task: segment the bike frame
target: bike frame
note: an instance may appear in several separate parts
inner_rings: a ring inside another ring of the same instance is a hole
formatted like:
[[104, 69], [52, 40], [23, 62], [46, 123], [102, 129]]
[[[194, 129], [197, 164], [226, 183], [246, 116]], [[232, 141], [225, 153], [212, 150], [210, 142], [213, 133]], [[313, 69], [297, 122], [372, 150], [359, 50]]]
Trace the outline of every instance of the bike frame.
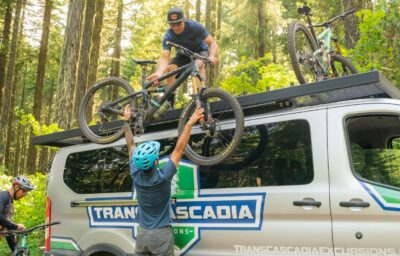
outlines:
[[[318, 65], [321, 69], [321, 70], [324, 75], [328, 75], [329, 74], [330, 66], [330, 62], [331, 42], [333, 34], [330, 25], [327, 24], [324, 26], [325, 28], [320, 34], [316, 35], [312, 22], [309, 16], [307, 16], [307, 22], [312, 36], [315, 41], [318, 48], [317, 50], [313, 52], [313, 56], [317, 61]], [[324, 57], [325, 57], [327, 61], [324, 61]]]
[[148, 111], [147, 116], [152, 117], [156, 111], [157, 111], [170, 95], [190, 76], [192, 80], [194, 95], [197, 106], [199, 103], [199, 97], [204, 88], [203, 84], [203, 80], [200, 74], [198, 66], [195, 58], [191, 58], [191, 62], [175, 70], [165, 74], [157, 79], [158, 82], [164, 81], [168, 78], [179, 74], [179, 76], [173, 84], [166, 91], [163, 87], [162, 89], [157, 88], [152, 91], [150, 87], [154, 84], [154, 81], [142, 83], [142, 90], [126, 96], [122, 98], [110, 103], [106, 109], [111, 112], [119, 114], [123, 114], [123, 112], [119, 110], [114, 109], [113, 106], [117, 105], [118, 103], [123, 102], [131, 98], [143, 97], [144, 101], [144, 104], [148, 104], [149, 99], [148, 95], [154, 93], [164, 93], [164, 95], [157, 101], [153, 99], [150, 101], [151, 107]]
[[28, 249], [28, 241], [27, 243], [28, 235], [26, 234], [24, 234], [18, 238], [18, 244], [15, 249], [12, 255], [16, 255], [21, 252], [27, 251]]
[[[309, 13], [306, 14], [306, 19], [312, 36], [315, 41], [318, 48], [313, 54], [313, 56], [317, 61], [317, 62], [321, 68], [324, 75], [329, 75], [329, 71], [331, 67], [330, 62], [331, 46], [331, 42], [333, 33], [331, 27], [332, 23], [337, 20], [345, 17], [350, 14], [355, 12], [357, 9], [352, 9], [337, 16], [321, 24], [313, 25]], [[316, 36], [315, 32], [314, 27], [323, 27], [325, 28], [321, 33]], [[337, 50], [340, 55], [341, 53], [340, 47], [338, 43], [334, 38]]]

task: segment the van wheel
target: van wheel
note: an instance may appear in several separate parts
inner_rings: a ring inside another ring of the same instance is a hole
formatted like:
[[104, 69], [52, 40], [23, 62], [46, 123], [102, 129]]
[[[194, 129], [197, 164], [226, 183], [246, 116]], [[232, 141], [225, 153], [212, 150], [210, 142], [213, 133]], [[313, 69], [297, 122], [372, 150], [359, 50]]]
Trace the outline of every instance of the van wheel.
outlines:
[[92, 256], [117, 256], [112, 253], [108, 252], [103, 251], [105, 252], [97, 252], [93, 254], [89, 255]]

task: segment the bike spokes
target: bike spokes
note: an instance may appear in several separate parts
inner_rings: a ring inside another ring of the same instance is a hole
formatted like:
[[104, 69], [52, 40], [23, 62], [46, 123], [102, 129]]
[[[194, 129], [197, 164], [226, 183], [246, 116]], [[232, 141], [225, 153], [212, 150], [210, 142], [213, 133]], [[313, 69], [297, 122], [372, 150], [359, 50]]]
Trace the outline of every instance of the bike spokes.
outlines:
[[123, 112], [126, 102], [122, 102], [115, 104], [113, 102], [118, 99], [128, 95], [128, 92], [120, 89], [115, 84], [110, 84], [103, 87], [93, 93], [92, 99], [86, 107], [85, 111], [86, 115], [86, 122], [90, 125], [98, 125], [98, 131], [102, 133], [106, 133], [114, 128], [108, 124], [114, 121], [123, 120], [123, 117], [115, 111]]
[[[127, 97], [129, 95], [133, 93], [133, 91], [129, 85], [123, 80], [116, 78], [107, 78], [97, 83], [88, 90], [81, 103], [79, 110], [79, 126], [86, 137], [92, 141], [98, 143], [109, 143], [118, 139], [123, 133], [121, 126], [123, 122], [123, 114], [125, 105], [129, 103], [133, 104], [131, 98]], [[120, 100], [125, 97], [127, 99]]]
[[[186, 156], [191, 160], [202, 165], [214, 165], [218, 164], [229, 157], [234, 151], [239, 143], [243, 128], [243, 114], [239, 105], [234, 104], [230, 95], [215, 89], [208, 89], [209, 92], [201, 96], [200, 102], [205, 111], [205, 115], [204, 122], [194, 128], [195, 134], [192, 134], [189, 144], [185, 151]], [[192, 101], [184, 110], [180, 122], [180, 131], [183, 127], [183, 124], [187, 122], [196, 108], [196, 104]]]
[[301, 30], [297, 30], [295, 34], [296, 55], [297, 57], [298, 62], [300, 65], [300, 69], [307, 83], [311, 82], [316, 80], [316, 62], [313, 55], [313, 50], [310, 45], [306, 36]]

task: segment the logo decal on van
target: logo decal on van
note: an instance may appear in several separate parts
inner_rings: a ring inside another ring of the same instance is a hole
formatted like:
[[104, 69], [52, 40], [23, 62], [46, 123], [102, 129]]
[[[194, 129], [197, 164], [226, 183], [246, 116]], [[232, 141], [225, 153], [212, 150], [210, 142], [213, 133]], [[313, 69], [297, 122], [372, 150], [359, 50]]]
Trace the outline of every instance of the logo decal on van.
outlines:
[[[179, 167], [178, 172], [172, 183], [172, 197], [177, 199], [172, 205], [171, 216], [173, 220], [173, 230], [175, 238], [175, 255], [184, 255], [201, 240], [201, 230], [261, 230], [263, 219], [263, 212], [266, 193], [245, 193], [223, 194], [214, 193], [210, 194], [202, 194], [199, 188], [200, 183], [198, 169], [198, 165], [185, 161], [181, 161]], [[129, 228], [133, 228], [133, 236], [136, 237], [138, 223], [137, 222], [137, 206], [88, 206], [87, 211], [91, 227]], [[159, 161], [161, 168], [167, 163], [168, 159], [165, 158]], [[103, 198], [108, 200], [116, 198]]]
[[383, 210], [392, 211], [400, 211], [400, 191], [383, 187], [362, 182], [360, 182], [361, 184], [373, 198], [381, 207]]

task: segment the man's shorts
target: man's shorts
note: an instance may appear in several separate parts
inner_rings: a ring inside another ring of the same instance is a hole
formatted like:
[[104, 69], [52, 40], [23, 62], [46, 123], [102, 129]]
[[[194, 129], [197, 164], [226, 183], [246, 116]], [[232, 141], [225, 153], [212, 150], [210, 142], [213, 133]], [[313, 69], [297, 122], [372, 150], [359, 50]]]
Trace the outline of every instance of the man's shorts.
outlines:
[[174, 256], [174, 240], [172, 226], [169, 226], [156, 229], [148, 230], [140, 228], [138, 229], [138, 233], [136, 241], [135, 256], [160, 255], [170, 256]]
[[[178, 66], [176, 67], [180, 67], [185, 65], [189, 63], [190, 63], [190, 57], [184, 55], [178, 54], [170, 61], [169, 65], [170, 64], [174, 64]], [[209, 51], [205, 50], [207, 51], [202, 51], [199, 53], [198, 54], [202, 56], [208, 57], [209, 55]]]

